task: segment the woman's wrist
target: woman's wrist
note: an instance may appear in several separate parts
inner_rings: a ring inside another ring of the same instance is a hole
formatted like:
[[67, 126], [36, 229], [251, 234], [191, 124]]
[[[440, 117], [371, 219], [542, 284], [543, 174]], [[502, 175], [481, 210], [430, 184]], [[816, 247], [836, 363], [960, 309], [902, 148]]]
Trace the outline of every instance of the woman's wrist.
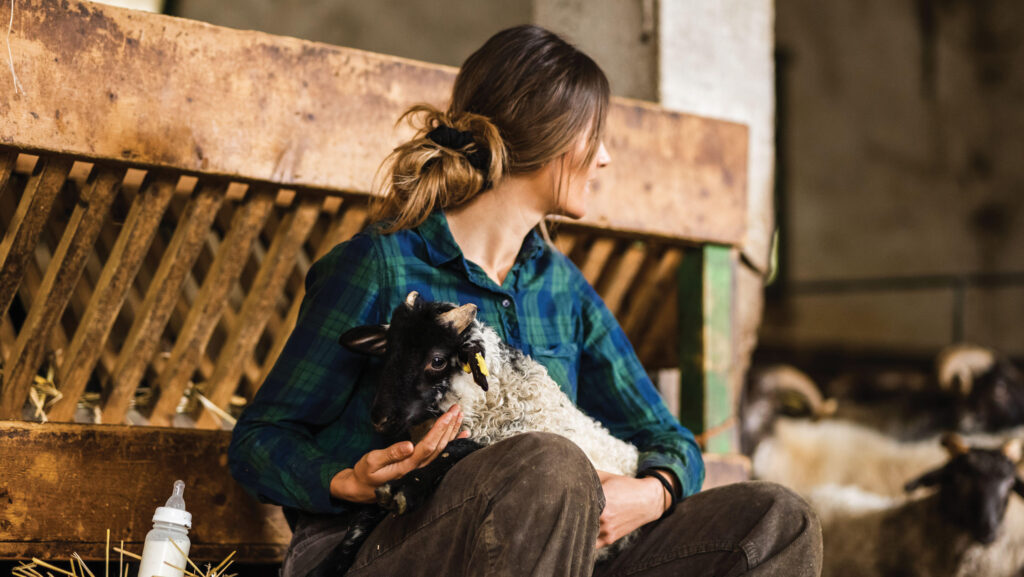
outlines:
[[642, 479], [648, 479], [660, 489], [659, 494], [662, 498], [662, 504], [659, 516], [664, 516], [670, 514], [674, 509], [678, 501], [678, 491], [674, 474], [666, 471], [651, 468], [642, 470], [638, 473], [638, 477]]
[[358, 482], [353, 468], [347, 468], [335, 474], [330, 483], [330, 493], [332, 497], [350, 502], [365, 503], [374, 501], [374, 493]]

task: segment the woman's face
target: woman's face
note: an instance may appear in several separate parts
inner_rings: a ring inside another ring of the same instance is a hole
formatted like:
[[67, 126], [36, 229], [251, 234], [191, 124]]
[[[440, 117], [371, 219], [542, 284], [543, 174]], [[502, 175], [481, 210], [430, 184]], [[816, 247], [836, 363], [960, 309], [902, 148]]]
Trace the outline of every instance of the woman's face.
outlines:
[[[565, 169], [561, 179], [561, 186], [557, 186], [553, 193], [556, 197], [552, 213], [566, 216], [576, 219], [581, 218], [585, 215], [591, 184], [596, 178], [598, 169], [602, 168], [610, 163], [611, 159], [602, 141], [599, 145], [595, 155], [587, 165], [579, 166], [586, 155], [588, 142], [588, 134], [582, 134], [575, 142], [572, 150], [567, 153], [564, 158], [554, 161]], [[563, 173], [560, 169], [557, 173]]]

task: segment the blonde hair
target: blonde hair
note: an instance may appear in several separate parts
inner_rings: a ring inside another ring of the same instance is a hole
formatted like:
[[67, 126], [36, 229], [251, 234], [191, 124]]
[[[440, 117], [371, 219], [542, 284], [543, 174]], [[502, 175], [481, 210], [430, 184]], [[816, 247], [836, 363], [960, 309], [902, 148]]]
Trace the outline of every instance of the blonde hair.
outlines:
[[[371, 220], [385, 222], [381, 232], [388, 233], [420, 225], [435, 208], [448, 208], [463, 204], [509, 175], [530, 173], [570, 151], [578, 136], [589, 132], [588, 147], [579, 165], [589, 164], [596, 155], [602, 136], [610, 95], [609, 83], [600, 68], [591, 58], [552, 32], [530, 24], [498, 32], [466, 60], [456, 77], [450, 106], [445, 113], [427, 104], [418, 104], [404, 113], [398, 123], [408, 120], [416, 131], [415, 137], [394, 150], [382, 164], [378, 177], [378, 192], [371, 210]], [[442, 146], [426, 136], [439, 125], [471, 133], [473, 142], [457, 149]], [[484, 171], [474, 167], [468, 158], [483, 148], [490, 152], [490, 163]]]

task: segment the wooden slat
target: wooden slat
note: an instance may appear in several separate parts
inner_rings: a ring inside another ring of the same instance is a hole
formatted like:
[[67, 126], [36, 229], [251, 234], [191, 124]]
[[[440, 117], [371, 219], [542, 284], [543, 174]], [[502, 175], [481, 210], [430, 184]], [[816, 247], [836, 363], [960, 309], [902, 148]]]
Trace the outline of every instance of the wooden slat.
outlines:
[[587, 281], [592, 285], [596, 285], [597, 281], [617, 244], [614, 238], [602, 237], [595, 240], [590, 249], [580, 269]]
[[621, 323], [625, 332], [629, 335], [633, 335], [642, 330], [643, 324], [658, 307], [662, 306], [667, 293], [666, 287], [675, 282], [675, 277], [679, 264], [683, 259], [681, 249], [668, 249], [662, 256], [650, 277], [641, 284], [640, 288], [632, 298], [626, 314]]
[[102, 407], [104, 421], [110, 423], [120, 423], [123, 419], [146, 367], [154, 354], [182, 285], [189, 273], [224, 197], [226, 184], [222, 182], [202, 184], [196, 195], [189, 201], [150, 285], [142, 309], [136, 317], [119, 357], [111, 381], [105, 389]]
[[599, 291], [606, 305], [612, 313], [618, 316], [622, 301], [629, 289], [633, 285], [635, 278], [643, 263], [647, 253], [644, 244], [639, 242], [633, 242], [616, 264], [614, 269], [607, 275], [610, 279], [606, 287]]
[[264, 189], [256, 191], [236, 209], [228, 232], [218, 249], [214, 262], [205, 277], [197, 299], [193, 304], [183, 328], [179, 333], [166, 368], [160, 375], [149, 423], [156, 425], [169, 425], [192, 376], [202, 359], [202, 355], [226, 305], [226, 296], [240, 274], [250, 250], [273, 207], [274, 197], [270, 191]]
[[34, 249], [48, 218], [55, 199], [64, 183], [72, 165], [71, 161], [64, 158], [51, 157], [40, 160], [36, 173], [30, 178], [13, 219], [0, 242], [0, 316], [6, 313], [16, 293], [24, 272], [24, 268]]
[[131, 288], [136, 275], [158, 230], [160, 221], [172, 197], [178, 179], [174, 174], [149, 175], [142, 189], [136, 197], [94, 290], [90, 301], [65, 357], [57, 382], [64, 397], [53, 406], [48, 415], [51, 420], [66, 421], [73, 417], [76, 402], [84, 390], [89, 377], [106, 346], [107, 338]]
[[[315, 199], [308, 199], [300, 202], [296, 210], [289, 212], [281, 224], [239, 314], [240, 320], [221, 351], [219, 361], [206, 389], [207, 396], [215, 405], [226, 409], [242, 375], [244, 364], [243, 360], [250, 357], [273, 309], [275, 302], [283, 290], [288, 273], [295, 264], [296, 255], [305, 241], [319, 214], [321, 202]], [[220, 419], [201, 408], [196, 425], [206, 428], [220, 428]]]
[[[449, 98], [456, 69], [252, 31], [233, 30], [188, 20], [124, 10], [84, 1], [19, 0], [17, 26], [10, 38], [15, 67], [25, 86], [48, 86], [8, 100], [9, 109], [0, 118], [0, 142], [16, 147], [135, 162], [245, 180], [268, 181], [287, 186], [369, 193], [376, 169], [390, 151], [410, 134], [406, 127], [394, 128], [395, 120], [412, 104], [425, 101], [443, 106]], [[748, 130], [743, 125], [673, 112], [634, 100], [615, 98], [609, 111], [606, 144], [613, 161], [601, 174], [591, 193], [585, 222], [608, 229], [735, 245], [742, 241], [746, 219]], [[210, 77], [233, 90], [208, 91]], [[81, 90], [103, 78], [103, 90]]]
[[21, 330], [12, 355], [12, 363], [6, 368], [0, 405], [0, 418], [7, 419], [18, 418], [28, 395], [33, 379], [46, 351], [46, 346], [52, 330], [67, 306], [105, 219], [110, 205], [124, 175], [124, 168], [97, 168], [90, 177], [91, 181], [71, 216], [57, 249], [44, 277], [42, 286]]
[[193, 514], [190, 557], [198, 562], [217, 562], [236, 549], [239, 563], [279, 562], [291, 536], [279, 508], [256, 503], [228, 473], [226, 452], [231, 435], [227, 432], [50, 423], [43, 425], [18, 422], [0, 422], [0, 462], [5, 465], [0, 490], [0, 559], [27, 558], [67, 558], [73, 551], [91, 560], [102, 560], [107, 528], [114, 544], [124, 539], [128, 550], [141, 554], [143, 538], [151, 528], [154, 508], [165, 503], [177, 478], [186, 482], [184, 497], [187, 509]]

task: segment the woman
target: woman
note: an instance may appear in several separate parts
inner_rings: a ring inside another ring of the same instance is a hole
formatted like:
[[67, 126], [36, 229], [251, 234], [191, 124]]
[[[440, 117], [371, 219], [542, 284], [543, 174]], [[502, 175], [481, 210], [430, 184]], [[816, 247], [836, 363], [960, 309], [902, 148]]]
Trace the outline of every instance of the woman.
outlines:
[[[369, 414], [380, 362], [348, 352], [337, 344], [339, 335], [354, 326], [387, 322], [388, 315], [413, 289], [429, 300], [477, 304], [479, 319], [496, 329], [508, 342], [537, 359], [580, 407], [641, 450], [641, 479], [596, 472], [578, 448], [556, 435], [526, 434], [479, 450], [453, 468], [429, 502], [405, 516], [384, 519], [363, 544], [349, 575], [652, 575], [815, 574], [820, 564], [820, 529], [804, 503], [783, 488], [765, 484], [744, 484], [699, 494], [704, 468], [694, 438], [666, 410], [617, 322], [571, 262], [544, 242], [540, 230], [546, 215], [584, 216], [591, 179], [611, 160], [601, 140], [610, 93], [604, 73], [589, 57], [542, 27], [524, 26], [499, 32], [462, 65], [447, 112], [420, 105], [408, 112], [419, 130], [416, 138], [396, 149], [386, 165], [383, 201], [375, 207], [376, 225], [337, 247], [312, 267], [298, 324], [270, 375], [236, 426], [230, 453], [233, 475], [263, 499], [283, 505], [295, 532], [283, 571], [285, 577], [304, 576], [344, 535], [355, 504], [373, 502], [374, 488], [429, 462], [459, 433], [461, 418], [457, 405], [439, 419], [419, 443], [380, 437], [371, 426]], [[616, 558], [595, 567], [595, 550], [642, 526], [642, 540]]]

